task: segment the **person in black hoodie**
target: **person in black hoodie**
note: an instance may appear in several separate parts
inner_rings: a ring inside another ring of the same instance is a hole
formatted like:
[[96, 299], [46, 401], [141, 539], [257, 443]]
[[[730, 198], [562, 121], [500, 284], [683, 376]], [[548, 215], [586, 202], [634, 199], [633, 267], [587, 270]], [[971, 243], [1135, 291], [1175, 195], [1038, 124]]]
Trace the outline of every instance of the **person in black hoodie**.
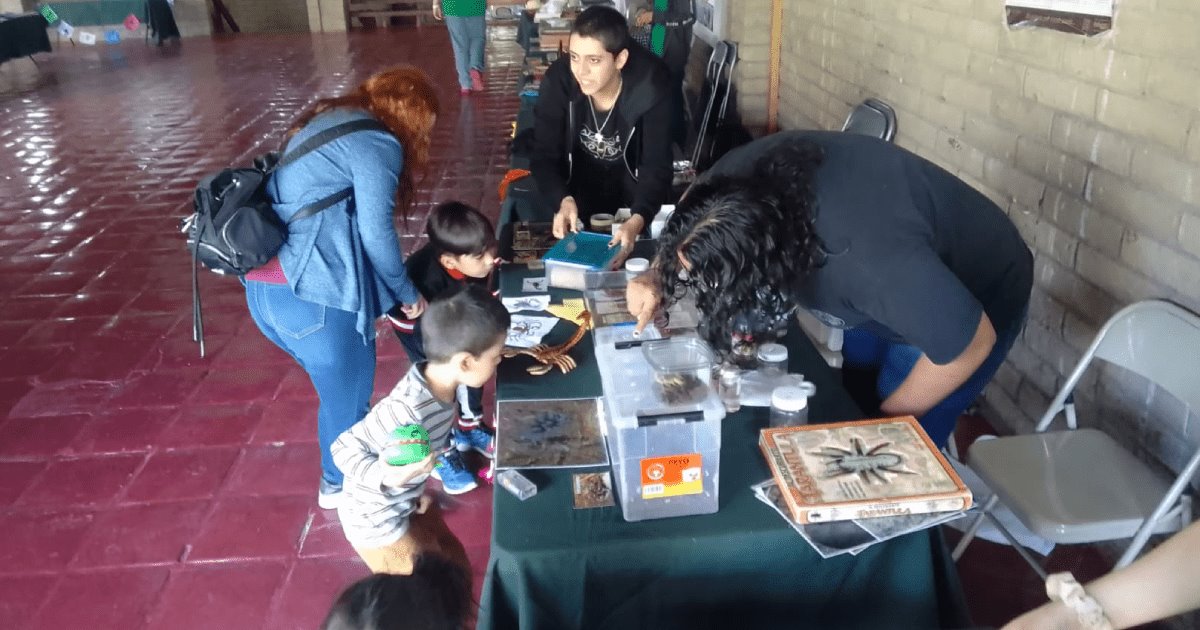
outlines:
[[555, 61], [546, 72], [535, 109], [535, 149], [531, 170], [548, 205], [557, 209], [552, 230], [557, 239], [576, 229], [576, 219], [586, 220], [596, 213], [614, 213], [621, 207], [631, 207], [632, 215], [613, 236], [612, 245], [620, 245], [626, 255], [670, 194], [672, 180], [671, 147], [672, 104], [670, 75], [661, 60], [629, 38], [627, 21], [617, 10], [601, 6], [586, 9], [575, 21], [569, 44], [569, 56]]

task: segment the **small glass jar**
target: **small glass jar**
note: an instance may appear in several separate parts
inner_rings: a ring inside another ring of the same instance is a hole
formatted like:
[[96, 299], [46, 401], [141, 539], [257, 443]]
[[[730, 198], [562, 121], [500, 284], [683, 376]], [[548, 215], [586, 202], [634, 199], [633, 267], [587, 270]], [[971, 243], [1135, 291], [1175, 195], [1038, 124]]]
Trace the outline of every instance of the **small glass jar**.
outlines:
[[799, 386], [782, 386], [775, 389], [772, 394], [769, 421], [769, 426], [776, 427], [794, 426], [807, 424], [808, 418], [808, 398], [815, 390], [811, 383], [804, 383]]
[[591, 231], [602, 234], [606, 233], [611, 234], [614, 218], [612, 214], [604, 213], [598, 213], [590, 217], [589, 222]]
[[625, 263], [624, 267], [627, 280], [631, 280], [644, 273], [649, 270], [650, 264], [649, 260], [645, 258], [629, 258]]
[[736, 366], [743, 369], [752, 369], [756, 368], [758, 343], [755, 338], [750, 322], [745, 316], [739, 315], [734, 319], [731, 337], [731, 348], [729, 359]]
[[788, 351], [786, 347], [780, 344], [774, 343], [766, 343], [758, 347], [757, 356], [759, 370], [769, 375], [777, 376], [786, 373], [788, 366]]
[[741, 404], [741, 371], [736, 367], [732, 365], [725, 365], [720, 369], [718, 387], [719, 395], [723, 403], [727, 413], [734, 413], [740, 410]]

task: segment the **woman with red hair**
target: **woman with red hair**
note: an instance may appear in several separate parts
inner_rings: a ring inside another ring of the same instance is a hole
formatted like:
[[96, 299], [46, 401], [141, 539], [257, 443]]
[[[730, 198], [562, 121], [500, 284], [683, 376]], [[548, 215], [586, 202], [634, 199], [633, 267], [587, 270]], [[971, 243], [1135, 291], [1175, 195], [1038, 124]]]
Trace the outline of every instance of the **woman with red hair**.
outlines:
[[288, 224], [289, 237], [276, 259], [244, 276], [249, 310], [262, 333], [304, 367], [320, 399], [317, 430], [323, 471], [317, 499], [322, 508], [335, 509], [341, 494], [342, 474], [330, 457], [330, 444], [367, 412], [374, 382], [376, 356], [374, 321], [398, 303], [410, 317], [418, 316], [426, 304], [406, 273], [393, 216], [405, 216], [413, 198], [415, 177], [427, 164], [432, 130], [440, 107], [429, 77], [415, 67], [403, 66], [375, 74], [348, 95], [321, 100], [303, 113], [285, 137], [284, 156], [295, 153], [287, 164], [276, 169], [267, 189], [279, 218]]

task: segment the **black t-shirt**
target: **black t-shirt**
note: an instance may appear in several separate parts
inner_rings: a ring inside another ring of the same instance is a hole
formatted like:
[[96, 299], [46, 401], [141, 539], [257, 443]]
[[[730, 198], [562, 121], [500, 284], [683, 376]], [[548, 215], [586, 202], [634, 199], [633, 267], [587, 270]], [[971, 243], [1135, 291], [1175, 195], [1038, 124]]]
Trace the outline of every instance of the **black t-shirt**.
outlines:
[[632, 186], [627, 182], [625, 160], [625, 142], [612, 111], [594, 111], [584, 106], [581, 126], [574, 139], [573, 156], [575, 163], [569, 189], [575, 199], [580, 212], [580, 219], [586, 222], [594, 213], [615, 213], [618, 209], [629, 206], [632, 200]]
[[945, 364], [959, 356], [974, 336], [982, 312], [986, 312], [996, 331], [1003, 331], [1019, 320], [1026, 310], [1032, 284], [1032, 256], [1022, 237], [1003, 211], [983, 195], [935, 164], [892, 144], [871, 137], [837, 132], [779, 132], [736, 149], [719, 160], [705, 175], [751, 176], [757, 159], [789, 140], [802, 139], [821, 145], [825, 156], [813, 179], [817, 198], [816, 229], [827, 254], [824, 264], [813, 271], [797, 299], [828, 325], [843, 328], [860, 327], [888, 340], [917, 346], [936, 364]]

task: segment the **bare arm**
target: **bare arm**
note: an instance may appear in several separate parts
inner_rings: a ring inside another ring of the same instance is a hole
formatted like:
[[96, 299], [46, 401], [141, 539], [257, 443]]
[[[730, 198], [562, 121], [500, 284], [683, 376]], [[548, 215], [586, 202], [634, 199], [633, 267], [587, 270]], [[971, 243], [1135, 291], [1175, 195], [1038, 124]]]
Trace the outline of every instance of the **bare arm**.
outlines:
[[982, 314], [973, 338], [960, 355], [944, 365], [935, 364], [925, 355], [921, 356], [912, 370], [901, 384], [882, 404], [882, 410], [887, 414], [921, 416], [947, 397], [970, 378], [988, 356], [996, 342], [995, 330], [986, 314]]
[[[1192, 524], [1129, 566], [1111, 573], [1087, 585], [1085, 591], [1100, 604], [1115, 629], [1128, 628], [1200, 608], [1200, 562], [1196, 561], [1200, 553], [1200, 521]], [[1074, 613], [1061, 603], [1052, 602], [1027, 613], [1004, 626], [1004, 630], [1033, 630], [1078, 628], [1082, 627]]]

